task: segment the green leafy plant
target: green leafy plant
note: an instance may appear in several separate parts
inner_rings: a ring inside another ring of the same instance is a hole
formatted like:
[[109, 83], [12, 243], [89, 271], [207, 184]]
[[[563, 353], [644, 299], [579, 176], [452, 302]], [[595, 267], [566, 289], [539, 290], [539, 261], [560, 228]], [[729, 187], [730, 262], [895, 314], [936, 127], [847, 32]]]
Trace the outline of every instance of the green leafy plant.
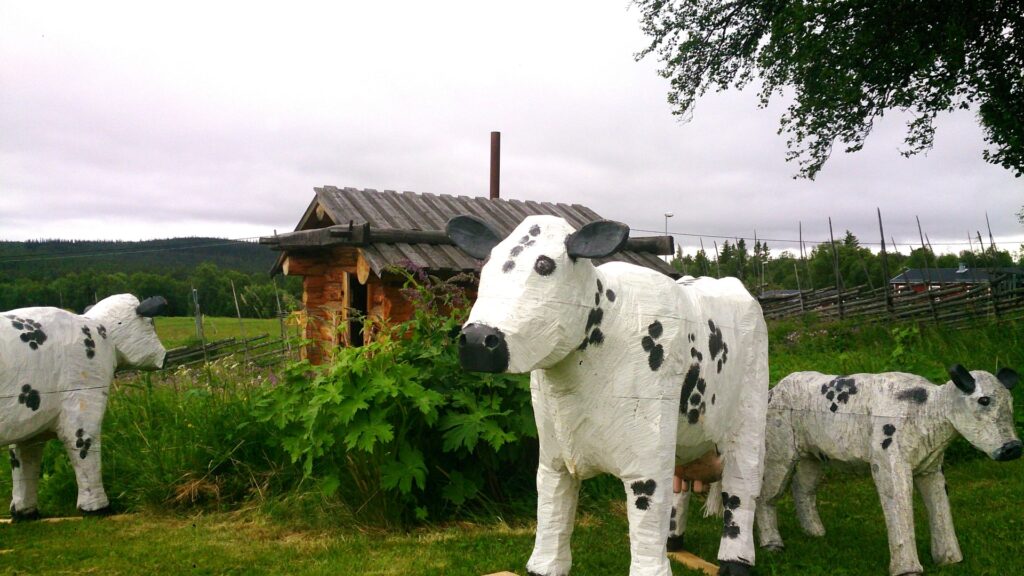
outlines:
[[257, 417], [277, 429], [270, 441], [281, 446], [302, 469], [305, 478], [318, 482], [325, 494], [342, 496], [355, 510], [374, 511], [386, 520], [399, 522], [443, 516], [471, 503], [501, 501], [532, 488], [533, 465], [523, 462], [526, 455], [535, 460], [536, 443], [523, 440], [537, 437], [526, 376], [470, 373], [460, 368], [455, 344], [459, 329], [468, 314], [468, 300], [459, 284], [463, 277], [446, 281], [402, 270], [405, 280], [404, 295], [415, 305], [412, 319], [390, 326], [364, 320], [364, 333], [375, 335], [362, 347], [337, 348], [329, 362], [315, 367], [304, 360], [286, 368], [281, 383], [267, 390], [258, 404]]

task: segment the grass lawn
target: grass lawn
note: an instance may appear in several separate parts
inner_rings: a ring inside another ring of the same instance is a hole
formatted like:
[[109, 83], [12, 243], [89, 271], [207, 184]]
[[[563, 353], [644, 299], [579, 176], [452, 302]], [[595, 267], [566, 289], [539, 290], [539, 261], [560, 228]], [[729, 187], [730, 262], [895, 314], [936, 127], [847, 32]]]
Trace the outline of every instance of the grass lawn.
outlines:
[[[480, 575], [507, 569], [522, 574], [533, 543], [533, 524], [508, 525], [502, 522], [425, 527], [408, 533], [392, 533], [341, 526], [311, 528], [258, 511], [180, 516], [146, 513], [109, 518], [65, 522], [0, 525], [0, 573], [23, 574], [92, 573], [112, 574], [187, 573], [198, 574], [319, 574]], [[952, 507], [965, 560], [959, 565], [938, 568], [930, 561], [927, 525], [921, 501], [916, 502], [918, 551], [927, 573], [951, 575], [1024, 574], [1024, 519], [1017, 498], [1024, 487], [1024, 460], [1001, 464], [979, 458], [947, 469]], [[880, 505], [869, 478], [831, 474], [819, 494], [820, 511], [828, 532], [823, 541], [801, 534], [789, 498], [780, 505], [780, 527], [788, 548], [779, 554], [758, 553], [758, 574], [842, 575], [887, 574], [889, 554]], [[617, 501], [579, 518], [573, 540], [574, 574], [618, 575], [629, 572], [628, 534], [623, 505]], [[705, 559], [715, 560], [721, 520], [699, 518], [694, 507], [687, 536], [688, 548]], [[673, 574], [696, 574], [674, 563]]]
[[[249, 338], [263, 334], [269, 334], [272, 339], [280, 337], [280, 323], [277, 318], [263, 319], [243, 318], [240, 326], [238, 318], [222, 317], [211, 317], [203, 316], [204, 335], [207, 341], [219, 340], [232, 337], [237, 338], [245, 337]], [[193, 317], [158, 317], [156, 321], [157, 332], [166, 349], [170, 349], [181, 346], [198, 343], [195, 332], [195, 321]], [[290, 328], [294, 333], [294, 327]]]

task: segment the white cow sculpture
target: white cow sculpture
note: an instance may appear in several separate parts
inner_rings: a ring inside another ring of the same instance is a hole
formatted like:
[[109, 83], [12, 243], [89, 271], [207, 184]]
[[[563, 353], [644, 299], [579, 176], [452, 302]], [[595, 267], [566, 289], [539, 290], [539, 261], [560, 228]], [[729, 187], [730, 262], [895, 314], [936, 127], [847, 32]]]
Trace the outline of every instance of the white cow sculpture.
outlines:
[[65, 446], [75, 471], [78, 489], [77, 507], [84, 513], [103, 513], [109, 504], [102, 484], [101, 467], [101, 430], [109, 389], [116, 367], [160, 368], [163, 364], [165, 351], [154, 330], [152, 317], [161, 313], [167, 302], [163, 297], [151, 297], [141, 303], [129, 293], [107, 297], [81, 315], [50, 307], [23, 308], [0, 313], [0, 446], [14, 445], [10, 452], [13, 481], [13, 496], [10, 508], [13, 519], [38, 518], [37, 501], [38, 482], [45, 441], [56, 436]]
[[760, 307], [736, 279], [685, 278], [680, 284], [650, 269], [618, 262], [595, 267], [589, 259], [609, 256], [625, 246], [629, 228], [611, 221], [594, 221], [576, 232], [564, 219], [550, 216], [529, 216], [504, 241], [480, 220], [462, 215], [448, 222], [447, 235], [465, 252], [477, 258], [489, 258], [482, 268], [478, 297], [460, 337], [460, 360], [465, 369], [489, 372], [531, 373], [531, 391], [540, 444], [536, 546], [526, 567], [530, 575], [565, 576], [571, 569], [570, 541], [581, 480], [606, 472], [621, 478], [627, 494], [632, 576], [668, 576], [671, 572], [665, 549], [670, 530], [674, 464], [689, 462], [717, 447], [724, 460], [723, 486], [728, 509], [719, 551], [722, 575], [747, 574], [754, 563], [753, 518], [761, 483], [768, 381], [766, 328]]
[[954, 530], [942, 467], [944, 451], [958, 433], [998, 462], [1020, 458], [1023, 447], [1015, 432], [1010, 390], [1019, 379], [1015, 371], [1003, 368], [996, 376], [984, 371], [969, 372], [958, 364], [949, 369], [951, 381], [939, 387], [919, 376], [902, 373], [827, 375], [816, 372], [799, 372], [788, 375], [771, 391], [766, 435], [767, 451], [763, 489], [757, 515], [761, 546], [781, 550], [783, 543], [777, 527], [776, 503], [792, 476], [794, 501], [799, 521], [808, 534], [821, 537], [825, 532], [816, 508], [815, 492], [822, 473], [822, 463], [829, 462], [870, 468], [881, 500], [890, 544], [890, 572], [894, 575], [921, 574], [914, 533], [912, 484], [916, 485], [927, 509], [931, 536], [931, 553], [936, 564], [950, 564], [963, 560]]

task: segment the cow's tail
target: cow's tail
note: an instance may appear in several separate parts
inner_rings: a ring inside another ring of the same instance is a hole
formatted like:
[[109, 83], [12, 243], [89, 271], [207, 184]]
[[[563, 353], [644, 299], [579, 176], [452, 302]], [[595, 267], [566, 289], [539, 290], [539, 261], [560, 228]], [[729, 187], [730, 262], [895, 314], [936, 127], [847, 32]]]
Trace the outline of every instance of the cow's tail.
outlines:
[[705, 518], [713, 516], [722, 516], [724, 509], [722, 498], [722, 485], [721, 481], [716, 481], [710, 485], [702, 512]]

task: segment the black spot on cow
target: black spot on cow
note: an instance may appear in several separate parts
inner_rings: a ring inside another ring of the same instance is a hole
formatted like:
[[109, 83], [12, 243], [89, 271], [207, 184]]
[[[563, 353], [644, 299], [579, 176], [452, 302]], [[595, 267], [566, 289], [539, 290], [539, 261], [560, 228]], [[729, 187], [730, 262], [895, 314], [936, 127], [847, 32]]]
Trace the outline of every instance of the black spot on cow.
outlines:
[[926, 389], [921, 387], [914, 387], [897, 393], [896, 398], [899, 400], [911, 402], [918, 404], [923, 404], [927, 402], [928, 397], [928, 393]]
[[41, 399], [39, 392], [31, 387], [29, 384], [24, 384], [18, 397], [18, 403], [23, 404], [28, 408], [35, 412], [39, 408]]
[[553, 273], [556, 268], [556, 264], [553, 259], [544, 255], [540, 255], [535, 262], [534, 268], [537, 273], [542, 276], [547, 276]]
[[27, 343], [32, 350], [36, 350], [40, 346], [47, 340], [47, 336], [42, 329], [41, 324], [29, 318], [23, 318], [12, 315], [4, 315], [11, 322], [11, 326], [17, 330], [21, 331], [20, 338], [21, 341]]
[[97, 326], [97, 331], [100, 336], [104, 339], [108, 338], [107, 337], [107, 333], [106, 329], [104, 325], [101, 324]]
[[716, 396], [717, 395], [713, 394], [711, 400], [711, 404], [714, 405], [716, 401]]
[[540, 226], [535, 224], [529, 229], [529, 233], [530, 235], [535, 237], [539, 235], [541, 231]]
[[722, 495], [722, 502], [725, 509], [723, 515], [723, 536], [732, 539], [739, 537], [741, 530], [733, 518], [733, 512], [739, 508], [741, 504], [741, 500], [738, 496], [729, 494], [723, 490]]
[[610, 289], [605, 290], [605, 295], [609, 302], [614, 302], [616, 298], [616, 295], [614, 291]]
[[694, 347], [692, 347], [691, 350], [691, 357], [695, 359], [696, 359], [697, 362], [701, 362], [703, 360], [703, 356], [701, 352], [699, 351]]
[[727, 363], [728, 353], [728, 346], [724, 339], [721, 329], [715, 325], [714, 321], [709, 319], [708, 323], [710, 331], [708, 345], [712, 360], [717, 360], [717, 370], [720, 374], [723, 366]]
[[630, 487], [636, 499], [634, 503], [637, 508], [641, 510], [647, 510], [650, 505], [650, 499], [654, 494], [657, 485], [654, 479], [650, 479], [645, 481], [638, 480], [631, 483]]
[[696, 335], [692, 333], [688, 334], [688, 341], [691, 342], [691, 343], [696, 341]]
[[[598, 345], [604, 343], [604, 336], [599, 327], [603, 320], [603, 310], [600, 305], [601, 294], [603, 287], [599, 278], [596, 283], [598, 288], [595, 294], [595, 307], [589, 311], [584, 337], [582, 342], [578, 348], [581, 351], [586, 350], [591, 344]], [[554, 261], [551, 265], [554, 266]]]
[[20, 463], [14, 450], [9, 448], [10, 466], [13, 469], [20, 468]]
[[652, 371], [657, 371], [661, 366], [664, 360], [664, 350], [662, 345], [655, 342], [663, 333], [663, 325], [656, 320], [648, 326], [648, 336], [643, 337], [641, 343], [642, 347], [648, 354], [648, 358], [649, 366]]
[[603, 291], [603, 285], [600, 279], [596, 279], [597, 291], [600, 296], [601, 291], [602, 293]]
[[883, 426], [883, 432], [887, 438], [884, 438], [881, 444], [883, 450], [887, 449], [893, 442], [893, 438], [892, 437], [896, 431], [896, 427], [892, 423], [888, 423]]
[[502, 270], [504, 273], [508, 273], [514, 269], [515, 265], [515, 261], [511, 260], [507, 260], [504, 264], [503, 263]]
[[91, 359], [95, 356], [95, 341], [93, 340], [90, 328], [88, 326], [84, 326], [80, 329], [85, 336], [84, 344], [85, 346], [86, 356]]
[[524, 249], [524, 247], [520, 245], [517, 245], [512, 248], [510, 252], [510, 256], [514, 258], [518, 256]]
[[525, 235], [519, 240], [519, 244], [521, 244], [525, 245], [531, 241], [531, 239], [529, 235]]
[[703, 395], [706, 389], [706, 384], [705, 379], [701, 377], [701, 365], [693, 362], [690, 366], [684, 378], [680, 401], [680, 413], [686, 416], [688, 424], [695, 424], [699, 421], [700, 415], [706, 412], [706, 403]]
[[850, 396], [857, 394], [858, 390], [854, 378], [838, 377], [822, 385], [820, 389], [821, 394], [825, 396], [826, 400], [830, 403], [829, 410], [834, 413], [838, 410], [839, 404], [847, 404], [849, 400]]
[[79, 455], [81, 459], [85, 459], [92, 444], [92, 439], [86, 436], [85, 438], [84, 429], [80, 428], [76, 432], [76, 446], [79, 450]]

